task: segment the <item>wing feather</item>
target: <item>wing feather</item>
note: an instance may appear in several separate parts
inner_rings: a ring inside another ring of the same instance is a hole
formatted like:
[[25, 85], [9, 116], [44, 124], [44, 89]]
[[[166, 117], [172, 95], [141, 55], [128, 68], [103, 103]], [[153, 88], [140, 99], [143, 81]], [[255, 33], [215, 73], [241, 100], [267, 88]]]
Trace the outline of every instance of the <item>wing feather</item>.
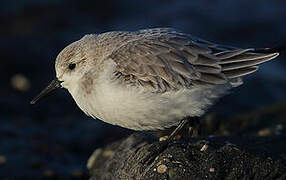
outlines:
[[250, 66], [252, 67], [248, 67], [234, 70], [230, 71], [227, 71], [224, 73], [227, 78], [231, 79], [241, 77], [254, 72], [258, 70], [258, 67], [256, 66]]
[[181, 33], [169, 28], [158, 28], [152, 29], [142, 30], [135, 32], [136, 37], [124, 43], [114, 51], [107, 57], [116, 63], [115, 74], [120, 74], [124, 81], [135, 86], [143, 86], [158, 92], [163, 92], [178, 89], [182, 87], [189, 88], [192, 86], [198, 86], [222, 84], [235, 81], [231, 79], [239, 78], [257, 70], [257, 65], [276, 57], [279, 53], [261, 53], [257, 52], [253, 49], [243, 49], [226, 46], [217, 45], [213, 43], [185, 34]]

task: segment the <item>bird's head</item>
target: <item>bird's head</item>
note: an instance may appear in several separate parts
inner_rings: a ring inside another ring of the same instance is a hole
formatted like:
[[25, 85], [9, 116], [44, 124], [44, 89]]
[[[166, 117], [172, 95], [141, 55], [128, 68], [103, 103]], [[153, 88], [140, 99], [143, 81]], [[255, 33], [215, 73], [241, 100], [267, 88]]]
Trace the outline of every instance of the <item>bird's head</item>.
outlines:
[[77, 41], [72, 43], [63, 49], [59, 54], [56, 59], [55, 66], [56, 73], [56, 77], [38, 96], [31, 101], [31, 105], [35, 103], [41, 98], [45, 96], [54, 90], [62, 87], [71, 90], [78, 82], [91, 67], [93, 60], [89, 57], [93, 57], [90, 53], [90, 49], [94, 48], [96, 41], [96, 35], [87, 35]]

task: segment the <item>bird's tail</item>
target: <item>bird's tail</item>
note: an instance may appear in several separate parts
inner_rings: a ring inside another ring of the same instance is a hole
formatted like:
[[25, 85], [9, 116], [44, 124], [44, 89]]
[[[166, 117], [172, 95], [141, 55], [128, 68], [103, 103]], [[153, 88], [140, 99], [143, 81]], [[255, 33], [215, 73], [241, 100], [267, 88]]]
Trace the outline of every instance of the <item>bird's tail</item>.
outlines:
[[241, 77], [254, 72], [258, 69], [258, 65], [264, 62], [266, 62], [277, 57], [279, 53], [286, 49], [286, 47], [278, 47], [274, 48], [254, 49], [253, 48], [247, 49], [239, 49], [229, 50], [216, 55], [220, 60], [219, 63], [220, 64], [222, 68], [222, 72], [228, 79], [232, 79]]
[[283, 46], [279, 46], [271, 48], [266, 48], [254, 49], [254, 52], [259, 53], [280, 53], [284, 51], [286, 51], [286, 47], [284, 44]]

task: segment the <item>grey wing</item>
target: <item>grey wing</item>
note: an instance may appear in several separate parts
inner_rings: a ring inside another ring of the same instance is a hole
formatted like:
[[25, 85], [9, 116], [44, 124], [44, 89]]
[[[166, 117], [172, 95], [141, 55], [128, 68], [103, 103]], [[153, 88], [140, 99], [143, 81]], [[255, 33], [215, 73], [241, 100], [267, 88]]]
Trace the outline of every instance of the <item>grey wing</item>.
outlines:
[[199, 86], [215, 85], [227, 83], [231, 83], [232, 79], [235, 79], [258, 70], [256, 65], [274, 58], [279, 54], [277, 53], [256, 53], [254, 49], [241, 49], [232, 47], [216, 45], [216, 44], [178, 32], [173, 29], [165, 28], [157, 28], [138, 31], [136, 37], [123, 44], [109, 56], [116, 64], [116, 68], [114, 74], [116, 78], [122, 79], [128, 84], [147, 87], [157, 92], [163, 92], [171, 90], [176, 90], [182, 87], [189, 88], [193, 86]]

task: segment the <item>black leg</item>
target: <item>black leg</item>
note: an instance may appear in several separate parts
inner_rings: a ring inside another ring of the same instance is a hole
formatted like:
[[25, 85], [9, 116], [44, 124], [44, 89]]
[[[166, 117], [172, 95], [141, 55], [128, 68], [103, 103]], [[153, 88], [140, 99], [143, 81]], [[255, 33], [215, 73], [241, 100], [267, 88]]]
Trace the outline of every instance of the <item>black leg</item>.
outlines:
[[[154, 143], [150, 148], [150, 153], [140, 162], [143, 164], [148, 163], [148, 164], [152, 162], [155, 158], [167, 148], [169, 144], [173, 141], [174, 137], [180, 133], [182, 129], [184, 129], [187, 124], [193, 125], [190, 122], [194, 119], [191, 117], [187, 117], [183, 119], [182, 119], [178, 126], [176, 128], [168, 137], [165, 141], [157, 142], [159, 143]], [[190, 128], [194, 128], [196, 127], [192, 127], [190, 126]], [[195, 130], [191, 129], [192, 132]], [[195, 121], [194, 124], [196, 124]]]
[[168, 144], [173, 141], [174, 137], [179, 134], [181, 130], [185, 128], [185, 127], [188, 123], [190, 119], [189, 118], [190, 117], [184, 118], [175, 129], [168, 137], [165, 141], [162, 141]]
[[189, 123], [185, 125], [184, 129], [183, 129], [181, 134], [182, 136], [182, 138], [188, 139], [193, 137], [197, 137], [200, 136], [201, 132], [201, 130], [200, 121], [198, 117], [190, 117], [188, 122]]

